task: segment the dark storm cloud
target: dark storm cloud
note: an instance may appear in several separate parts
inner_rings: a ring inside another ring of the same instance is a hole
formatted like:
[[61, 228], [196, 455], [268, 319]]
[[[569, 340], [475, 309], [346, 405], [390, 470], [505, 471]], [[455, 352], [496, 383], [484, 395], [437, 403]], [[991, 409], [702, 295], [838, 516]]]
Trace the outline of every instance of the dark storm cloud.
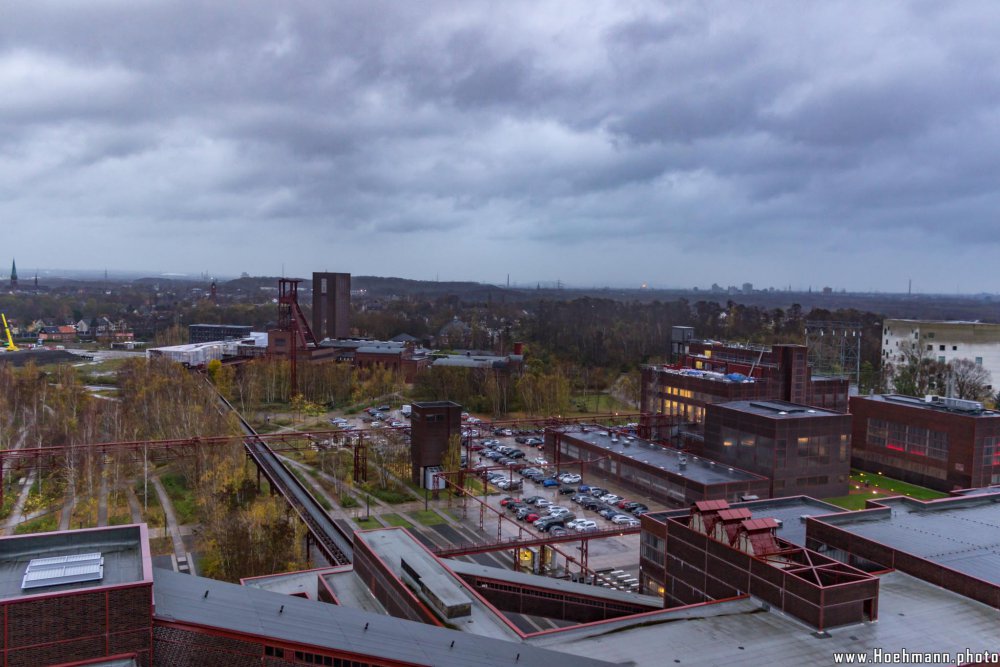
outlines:
[[[91, 260], [129, 268], [266, 272], [282, 261], [369, 273], [429, 277], [436, 261], [470, 273], [450, 278], [499, 279], [505, 272], [591, 283], [821, 283], [866, 288], [915, 264], [941, 278], [960, 271], [993, 290], [985, 260], [1000, 244], [999, 210], [1000, 124], [1000, 12], [994, 3], [887, 3], [431, 2], [248, 2], [97, 0], [22, 3], [5, 8], [0, 34], [0, 211], [4, 222], [28, 220], [66, 234], [57, 248], [16, 224], [11, 251], [32, 265], [85, 266]], [[635, 255], [630, 261], [605, 261], [610, 247]], [[873, 260], [879, 246], [893, 252]]]

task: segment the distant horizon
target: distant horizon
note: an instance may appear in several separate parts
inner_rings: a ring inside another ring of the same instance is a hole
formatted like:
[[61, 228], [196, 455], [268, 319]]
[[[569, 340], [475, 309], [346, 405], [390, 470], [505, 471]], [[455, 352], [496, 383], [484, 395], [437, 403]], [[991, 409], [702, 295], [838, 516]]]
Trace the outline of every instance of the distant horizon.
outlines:
[[[214, 280], [222, 282], [240, 279], [241, 275], [209, 274], [204, 278], [205, 273], [186, 273], [174, 271], [154, 272], [124, 269], [78, 269], [25, 267], [18, 269], [19, 281], [26, 284], [33, 281], [36, 271], [40, 279], [44, 276], [93, 282], [104, 280], [105, 270], [109, 279], [127, 280], [150, 279], [169, 279], [193, 282]], [[573, 284], [565, 281], [547, 280], [534, 280], [523, 282], [511, 280], [510, 289], [522, 291], [533, 290], [539, 285], [546, 290], [564, 289], [577, 291], [588, 290], [621, 290], [641, 292], [695, 292], [730, 296], [744, 294], [741, 290], [729, 295], [728, 285], [721, 285], [723, 292], [713, 292], [710, 286], [672, 286], [650, 285], [642, 288], [642, 283], [596, 285]], [[822, 293], [823, 287], [831, 287], [833, 294], [905, 296], [909, 294], [924, 296], [957, 296], [964, 297], [987, 296], [1000, 296], [998, 292], [922, 292], [915, 288], [911, 292], [882, 290], [853, 290], [831, 286], [809, 286], [802, 288], [759, 287], [754, 284], [753, 293], [771, 293], [812, 294]], [[352, 277], [394, 279], [431, 283], [471, 283], [503, 289], [507, 288], [506, 281], [496, 282], [459, 278], [440, 280], [402, 276], [364, 274], [352, 275]], [[249, 274], [250, 279], [279, 278], [280, 274]], [[302, 275], [293, 275], [289, 273], [287, 277], [311, 280], [312, 270]], [[0, 274], [0, 280], [9, 280], [9, 274]], [[731, 286], [742, 290], [742, 284]]]

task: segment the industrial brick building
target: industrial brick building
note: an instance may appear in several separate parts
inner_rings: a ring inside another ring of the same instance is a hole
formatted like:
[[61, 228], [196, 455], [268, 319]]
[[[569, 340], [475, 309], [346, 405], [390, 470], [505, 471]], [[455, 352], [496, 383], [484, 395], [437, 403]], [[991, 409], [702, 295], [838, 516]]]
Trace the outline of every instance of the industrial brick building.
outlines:
[[715, 499], [737, 501], [747, 496], [769, 497], [770, 481], [764, 476], [683, 452], [673, 448], [591, 425], [546, 428], [545, 447], [547, 456], [558, 468], [569, 469], [572, 465], [565, 462], [578, 462], [581, 474], [606, 480], [634, 491], [638, 494], [672, 506], [684, 506], [700, 500]]
[[710, 404], [732, 401], [759, 400], [781, 400], [839, 412], [847, 412], [849, 387], [847, 377], [813, 376], [807, 361], [807, 348], [802, 345], [757, 346], [694, 340], [685, 342], [677, 364], [662, 366], [643, 367], [641, 386], [641, 408], [644, 413], [669, 416], [673, 425], [672, 431], [652, 433], [651, 437], [662, 438], [677, 435], [679, 431], [699, 432], [705, 419], [705, 407]]
[[462, 408], [459, 404], [449, 401], [415, 402], [411, 408], [411, 458], [412, 464], [411, 479], [413, 483], [425, 488], [431, 485], [429, 474], [442, 471], [442, 465], [452, 439], [461, 437], [461, 418]]
[[318, 340], [344, 338], [350, 337], [351, 277], [351, 273], [314, 272], [312, 276], [312, 329]]
[[703, 454], [710, 459], [765, 476], [771, 480], [768, 497], [808, 495], [821, 498], [847, 495], [849, 488], [851, 431], [851, 415], [780, 401], [736, 401], [707, 405]]
[[[2, 655], [5, 665], [107, 665], [117, 667], [290, 667], [294, 665], [409, 667], [606, 667], [617, 663], [648, 667], [666, 664], [733, 664], [784, 667], [829, 663], [832, 652], [946, 652], [974, 665], [976, 652], [996, 649], [997, 555], [999, 493], [985, 493], [927, 503], [891, 498], [860, 512], [846, 512], [804, 497], [727, 505], [718, 501], [700, 502], [691, 509], [644, 516], [640, 560], [648, 596], [437, 556], [403, 527], [356, 532], [353, 537], [354, 564], [258, 577], [237, 585], [151, 567], [145, 526], [128, 526], [0, 538], [0, 562], [6, 573]], [[664, 601], [703, 600], [663, 609]], [[528, 619], [550, 619], [547, 629]]]
[[0, 567], [4, 572], [0, 601], [3, 616], [1, 652], [4, 666], [59, 664], [129, 655], [140, 665], [150, 665], [153, 641], [153, 574], [145, 524], [86, 531], [64, 532], [0, 539]]
[[851, 398], [851, 411], [853, 416], [852, 465], [857, 468], [886, 475], [946, 492], [958, 488], [971, 488], [1000, 484], [1000, 412], [984, 409], [981, 403], [933, 397], [918, 398], [890, 394]]
[[647, 586], [662, 592], [667, 606], [683, 606], [713, 600], [735, 599], [748, 593], [820, 630], [838, 626], [873, 621], [877, 618], [879, 582], [877, 578], [859, 569], [803, 547], [777, 536], [785, 521], [750, 510], [754, 503], [732, 508], [724, 501], [702, 501], [694, 504], [687, 513], [643, 516], [642, 551], [643, 579]]

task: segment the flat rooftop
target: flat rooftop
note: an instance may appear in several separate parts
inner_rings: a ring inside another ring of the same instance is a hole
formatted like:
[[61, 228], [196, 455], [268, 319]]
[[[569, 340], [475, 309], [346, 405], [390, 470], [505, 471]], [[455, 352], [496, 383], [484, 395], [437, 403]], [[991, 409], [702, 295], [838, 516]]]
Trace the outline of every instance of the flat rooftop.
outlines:
[[438, 577], [433, 583], [442, 586], [441, 590], [448, 591], [457, 598], [466, 599], [471, 603], [471, 615], [453, 619], [449, 621], [463, 632], [489, 637], [512, 640], [519, 637], [518, 633], [489, 606], [476, 596], [471, 594], [463, 581], [446, 567], [420, 543], [403, 528], [389, 528], [355, 532], [355, 539], [362, 541], [370, 547], [394, 573], [396, 577], [402, 579], [403, 573], [401, 562], [405, 560], [409, 566], [425, 577]]
[[[802, 547], [806, 547], [806, 520], [802, 517], [815, 517], [830, 514], [844, 513], [849, 510], [806, 496], [793, 496], [788, 497], [733, 503], [729, 504], [730, 508], [745, 508], [751, 511], [753, 518], [773, 518], [781, 521], [781, 526], [776, 530], [776, 535], [787, 541]], [[647, 516], [662, 522], [669, 518], [686, 517], [690, 512], [689, 508], [663, 512], [651, 513]]]
[[958, 409], [945, 404], [943, 400], [929, 402], [922, 398], [893, 394], [883, 394], [858, 397], [866, 400], [904, 406], [919, 409], [938, 412], [943, 412], [960, 416], [965, 416], [975, 418], [993, 418], [1000, 417], [1000, 412], [992, 410]]
[[[144, 526], [131, 525], [119, 527], [58, 532], [0, 538], [0, 599], [6, 600], [35, 595], [50, 595], [74, 590], [152, 581], [152, 569], [148, 551], [143, 551], [145, 543]], [[80, 555], [99, 552], [104, 559], [103, 576], [97, 580], [58, 584], [22, 590], [22, 581], [29, 562], [33, 559]]]
[[757, 381], [753, 378], [737, 373], [733, 373], [725, 374], [718, 372], [686, 368], [679, 369], [660, 366], [652, 366], [652, 368], [658, 372], [674, 375], [692, 377], [717, 382], [741, 384], [753, 383]]
[[786, 420], [825, 417], [842, 417], [846, 414], [819, 408], [778, 400], [770, 399], [766, 400], [754, 400], [734, 401], [712, 404], [713, 409], [724, 409], [762, 416], [779, 420]]
[[[884, 651], [935, 652], [996, 651], [997, 610], [900, 572], [893, 572], [880, 577], [878, 621], [834, 628], [820, 634], [790, 616], [765, 609], [753, 598], [694, 606], [630, 619], [620, 619], [528, 639], [533, 645], [637, 667], [672, 665], [740, 665], [770, 667], [800, 667], [804, 665], [833, 665], [833, 652], [866, 652], [871, 659], [875, 648]], [[900, 661], [896, 664], [910, 664], [914, 661]], [[937, 664], [956, 664], [951, 660]]]
[[846, 513], [818, 519], [838, 528], [991, 583], [1000, 585], [1000, 494], [941, 499], [926, 503], [903, 497], [892, 498], [877, 501], [887, 509], [880, 509]]
[[[609, 431], [598, 426], [588, 425], [565, 426], [556, 430], [571, 438], [636, 461], [665, 470], [673, 475], [691, 480], [704, 485], [710, 485], [750, 481], [766, 481], [766, 477], [755, 474], [701, 457], [693, 456], [684, 452], [639, 438], [617, 436], [613, 441]], [[687, 460], [686, 467], [681, 467], [682, 457]]]

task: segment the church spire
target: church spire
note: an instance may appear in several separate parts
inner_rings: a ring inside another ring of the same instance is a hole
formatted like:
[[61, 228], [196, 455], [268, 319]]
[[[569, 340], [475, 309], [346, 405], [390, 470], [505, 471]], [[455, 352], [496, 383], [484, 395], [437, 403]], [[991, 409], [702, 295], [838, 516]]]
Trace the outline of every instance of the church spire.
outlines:
[[16, 266], [16, 260], [12, 260], [12, 267], [10, 277], [10, 287], [12, 290], [17, 289], [18, 285], [18, 280]]

